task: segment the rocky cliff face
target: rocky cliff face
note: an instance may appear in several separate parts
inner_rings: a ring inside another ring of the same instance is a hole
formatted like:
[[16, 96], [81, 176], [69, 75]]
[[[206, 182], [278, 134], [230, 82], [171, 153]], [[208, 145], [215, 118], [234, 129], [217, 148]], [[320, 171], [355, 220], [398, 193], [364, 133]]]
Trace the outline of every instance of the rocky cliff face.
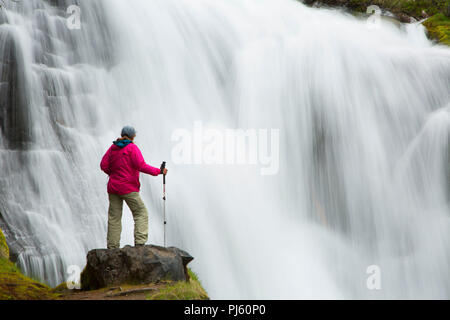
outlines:
[[[10, 149], [23, 149], [30, 139], [29, 124], [29, 117], [27, 109], [27, 96], [23, 94], [26, 90], [25, 87], [26, 83], [23, 66], [23, 55], [17, 44], [13, 30], [3, 30], [0, 40], [0, 137], [5, 138], [4, 146]], [[4, 12], [0, 12], [0, 24], [6, 23], [6, 17]]]

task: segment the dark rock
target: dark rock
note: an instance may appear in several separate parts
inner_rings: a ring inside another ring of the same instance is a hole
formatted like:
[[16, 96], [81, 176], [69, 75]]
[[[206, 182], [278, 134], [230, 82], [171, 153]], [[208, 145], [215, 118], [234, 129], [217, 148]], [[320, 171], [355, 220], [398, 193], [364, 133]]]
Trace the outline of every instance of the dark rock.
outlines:
[[411, 17], [408, 15], [403, 13], [399, 13], [401, 14], [398, 14], [398, 18], [400, 22], [405, 23], [410, 23], [411, 21]]
[[28, 109], [29, 101], [28, 90], [24, 67], [25, 63], [24, 57], [21, 46], [16, 39], [13, 32], [7, 29], [6, 33], [2, 36], [2, 43], [0, 55], [0, 133], [4, 136], [7, 148], [14, 149], [25, 149], [26, 145], [31, 141], [31, 134], [30, 113]]
[[81, 286], [83, 290], [93, 290], [104, 287], [125, 284], [140, 284], [155, 283], [161, 280], [187, 281], [189, 278], [186, 265], [194, 259], [186, 252], [174, 247], [167, 248], [151, 245], [136, 247], [126, 246], [120, 249], [99, 249], [91, 250], [87, 255], [87, 264], [81, 275]]

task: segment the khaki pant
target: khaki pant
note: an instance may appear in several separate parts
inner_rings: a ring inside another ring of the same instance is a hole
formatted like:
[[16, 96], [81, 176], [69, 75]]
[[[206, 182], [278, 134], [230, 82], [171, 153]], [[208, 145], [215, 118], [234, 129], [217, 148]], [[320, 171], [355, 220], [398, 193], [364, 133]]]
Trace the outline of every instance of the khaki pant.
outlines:
[[148, 239], [148, 212], [138, 192], [133, 192], [125, 195], [109, 194], [108, 226], [107, 237], [107, 249], [119, 248], [120, 244], [120, 239], [122, 227], [121, 221], [122, 217], [123, 201], [126, 202], [132, 213], [134, 221], [134, 237], [135, 245], [145, 244]]

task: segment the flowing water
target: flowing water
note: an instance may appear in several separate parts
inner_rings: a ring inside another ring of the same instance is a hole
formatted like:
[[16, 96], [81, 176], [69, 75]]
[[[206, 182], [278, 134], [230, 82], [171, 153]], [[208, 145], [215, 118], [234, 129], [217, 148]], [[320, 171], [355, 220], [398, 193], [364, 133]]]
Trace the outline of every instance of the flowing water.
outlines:
[[[421, 25], [399, 26], [385, 20], [371, 28], [364, 20], [336, 10], [309, 8], [294, 0], [131, 0], [61, 1], [27, 0], [16, 2], [6, 1], [0, 12], [0, 173], [0, 227], [5, 231], [14, 259], [26, 273], [54, 285], [64, 281], [68, 265], [84, 266], [87, 250], [106, 246], [107, 178], [99, 169], [100, 158], [126, 123], [138, 128], [137, 142], [147, 162], [157, 167], [163, 159], [169, 162], [167, 182], [168, 243], [189, 251], [196, 259], [191, 263], [211, 298], [450, 298], [450, 146], [450, 50], [427, 41]], [[192, 133], [197, 123], [212, 129], [279, 129], [279, 170], [274, 175], [262, 175], [258, 165], [234, 165], [180, 164], [173, 160], [172, 134], [182, 128]], [[150, 243], [163, 244], [161, 179], [141, 175], [141, 192], [150, 212]], [[75, 3], [81, 7], [81, 30], [66, 27], [66, 7]], [[131, 213], [124, 209], [122, 245], [133, 244]], [[380, 290], [368, 290], [368, 267], [375, 265], [381, 276]]]

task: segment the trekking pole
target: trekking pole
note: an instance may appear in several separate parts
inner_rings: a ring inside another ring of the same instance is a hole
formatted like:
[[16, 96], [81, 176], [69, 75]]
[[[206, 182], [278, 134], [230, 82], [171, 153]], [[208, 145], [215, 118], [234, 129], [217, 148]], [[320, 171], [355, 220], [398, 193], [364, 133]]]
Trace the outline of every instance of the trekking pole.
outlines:
[[163, 209], [164, 228], [164, 233], [163, 231], [164, 237], [164, 247], [166, 247], [166, 223], [167, 225], [166, 216], [166, 204], [165, 206], [166, 200], [165, 186], [166, 182], [166, 175], [163, 173], [166, 165], [166, 164], [165, 160], [161, 165], [161, 167], [160, 169], [163, 174], [163, 202], [164, 200]]

